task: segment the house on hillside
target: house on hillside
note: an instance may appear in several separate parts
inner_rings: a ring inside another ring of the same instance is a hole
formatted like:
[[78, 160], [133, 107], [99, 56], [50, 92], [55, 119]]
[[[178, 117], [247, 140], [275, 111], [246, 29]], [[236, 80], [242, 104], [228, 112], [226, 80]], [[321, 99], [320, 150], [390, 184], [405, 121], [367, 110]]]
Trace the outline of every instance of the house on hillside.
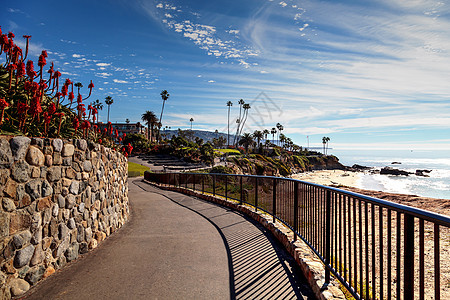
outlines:
[[[142, 134], [146, 136], [147, 136], [147, 130], [145, 126], [144, 126], [139, 122], [135, 123], [112, 123], [113, 130], [118, 130], [118, 134], [120, 138], [121, 137], [125, 134], [127, 135], [132, 134]], [[101, 122], [97, 124], [100, 130], [104, 130], [104, 128], [107, 128], [107, 123], [101, 123]]]

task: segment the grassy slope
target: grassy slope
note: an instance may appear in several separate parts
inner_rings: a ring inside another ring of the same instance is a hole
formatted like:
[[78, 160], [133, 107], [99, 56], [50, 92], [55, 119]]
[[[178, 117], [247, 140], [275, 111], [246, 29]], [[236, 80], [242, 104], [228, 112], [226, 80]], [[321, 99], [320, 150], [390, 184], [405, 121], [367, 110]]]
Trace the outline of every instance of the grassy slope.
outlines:
[[149, 170], [149, 168], [136, 163], [130, 162], [128, 162], [128, 177], [132, 177], [143, 176], [145, 171]]

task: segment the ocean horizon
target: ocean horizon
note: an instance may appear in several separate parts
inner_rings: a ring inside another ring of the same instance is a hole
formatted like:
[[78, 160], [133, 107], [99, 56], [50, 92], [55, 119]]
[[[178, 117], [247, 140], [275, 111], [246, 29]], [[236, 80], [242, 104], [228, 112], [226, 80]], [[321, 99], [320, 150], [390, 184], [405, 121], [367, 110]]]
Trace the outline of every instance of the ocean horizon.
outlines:
[[427, 197], [443, 199], [450, 199], [450, 158], [449, 151], [440, 150], [347, 150], [331, 149], [330, 154], [337, 156], [342, 164], [349, 166], [356, 164], [374, 168], [391, 167], [415, 173], [416, 170], [431, 170], [427, 177], [413, 175], [405, 176], [396, 176], [364, 173], [357, 184], [357, 187], [362, 189], [375, 190], [394, 193], [409, 194]]

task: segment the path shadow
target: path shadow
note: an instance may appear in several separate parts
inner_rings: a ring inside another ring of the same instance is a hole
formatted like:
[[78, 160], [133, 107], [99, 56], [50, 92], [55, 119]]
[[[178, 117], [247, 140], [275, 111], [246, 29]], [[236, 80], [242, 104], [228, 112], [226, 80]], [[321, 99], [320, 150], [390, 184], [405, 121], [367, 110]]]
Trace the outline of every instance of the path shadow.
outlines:
[[295, 260], [285, 251], [283, 247], [270, 232], [255, 221], [247, 216], [235, 211], [213, 203], [179, 193], [161, 190], [143, 182], [138, 183], [133, 181], [146, 191], [160, 194], [177, 204], [190, 210], [203, 217], [214, 226], [222, 238], [228, 257], [229, 278], [231, 299], [316, 299], [313, 294]]

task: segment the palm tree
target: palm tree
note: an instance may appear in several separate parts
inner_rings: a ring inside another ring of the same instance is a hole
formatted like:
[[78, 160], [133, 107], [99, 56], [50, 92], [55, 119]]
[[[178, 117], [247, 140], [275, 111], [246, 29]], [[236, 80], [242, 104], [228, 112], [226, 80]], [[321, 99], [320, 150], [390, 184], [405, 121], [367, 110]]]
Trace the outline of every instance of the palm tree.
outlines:
[[107, 96], [105, 99], [105, 102], [108, 106], [108, 114], [107, 123], [109, 123], [110, 105], [114, 103], [114, 101], [111, 96]]
[[271, 129], [271, 133], [273, 138], [273, 140], [272, 140], [274, 144], [276, 143], [274, 143], [275, 139], [274, 141], [274, 136], [277, 132], [277, 130], [275, 127]]
[[280, 134], [279, 136], [279, 140], [283, 147], [284, 147], [286, 140], [286, 136], [284, 134]]
[[189, 118], [191, 119], [189, 120], [191, 124], [191, 132], [192, 130], [192, 122], [195, 120], [193, 118]]
[[150, 111], [146, 111], [141, 117], [142, 121], [143, 121], [146, 123], [148, 130], [147, 129], [148, 140], [151, 141], [152, 141], [153, 133], [153, 128], [156, 123], [158, 123], [158, 120], [154, 112]]
[[239, 106], [240, 104], [239, 116], [237, 120], [236, 119], [237, 127], [236, 133], [233, 144], [237, 145], [239, 137], [240, 126], [242, 122], [241, 114], [242, 110], [242, 107], [245, 103], [246, 102], [242, 99], [241, 98], [238, 102]]
[[246, 154], [248, 154], [248, 148], [254, 144], [254, 141], [252, 135], [249, 133], [244, 133], [240, 139], [239, 142], [239, 144], [244, 146]]
[[271, 132], [267, 129], [264, 129], [263, 134], [264, 134], [264, 138], [266, 141], [267, 143], [267, 137], [270, 133]]
[[242, 132], [243, 128], [244, 130], [246, 120], [247, 120], [248, 115], [248, 111], [251, 107], [250, 104], [246, 103], [242, 106], [244, 110], [244, 111], [242, 115], [243, 121], [239, 123], [240, 127], [239, 134], [238, 132], [238, 137], [241, 136]]
[[97, 124], [99, 120], [98, 121], [99, 117], [99, 110], [102, 110], [103, 106], [103, 105], [98, 99], [96, 100], [92, 103], [92, 107], [96, 109], [97, 109]]
[[81, 89], [83, 86], [84, 85], [80, 82], [78, 82], [74, 84], [75, 88], [76, 86], [78, 90], [78, 95], [80, 91], [80, 87]]
[[229, 137], [230, 133], [229, 130], [230, 120], [229, 122], [230, 116], [230, 109], [233, 104], [232, 101], [228, 101], [227, 103], [228, 111], [228, 133], [227, 142], [228, 148], [230, 144], [229, 141]]
[[[279, 122], [278, 124], [277, 122], [276, 127], [278, 130], [278, 136], [280, 135], [282, 130], [284, 130], [284, 128]], [[278, 144], [280, 144], [280, 137], [278, 137]]]
[[322, 138], [323, 148], [323, 152], [325, 156], [326, 154], [327, 156], [326, 151], [328, 147], [326, 146], [330, 140], [330, 138], [328, 137], [324, 137]]
[[129, 124], [130, 122], [131, 121], [127, 118], [125, 122], [127, 123], [125, 124]]
[[255, 130], [253, 134], [253, 136], [257, 141], [257, 146], [260, 150], [261, 148], [261, 144], [260, 142], [264, 135], [262, 131], [256, 130]]
[[170, 95], [167, 91], [168, 90], [163, 90], [160, 94], [163, 101], [163, 102], [160, 118], [160, 122], [162, 122], [163, 113], [165, 104], [165, 101], [168, 100], [168, 99]]

